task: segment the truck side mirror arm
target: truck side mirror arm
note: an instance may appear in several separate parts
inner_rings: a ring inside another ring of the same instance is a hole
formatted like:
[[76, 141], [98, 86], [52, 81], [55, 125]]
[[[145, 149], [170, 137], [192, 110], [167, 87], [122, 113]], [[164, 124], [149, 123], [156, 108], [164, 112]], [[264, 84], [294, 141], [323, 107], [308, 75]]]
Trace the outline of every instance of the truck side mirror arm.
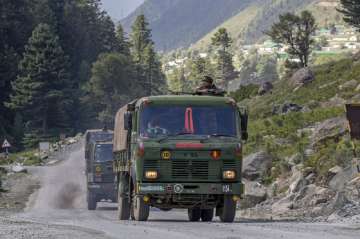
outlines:
[[124, 115], [124, 129], [129, 131], [130, 129], [131, 131], [132, 125], [132, 113], [128, 112], [127, 111]]
[[241, 126], [240, 124], [241, 132], [241, 136], [242, 140], [247, 141], [248, 139], [248, 111], [246, 110], [245, 109], [242, 113], [240, 110], [240, 114]]

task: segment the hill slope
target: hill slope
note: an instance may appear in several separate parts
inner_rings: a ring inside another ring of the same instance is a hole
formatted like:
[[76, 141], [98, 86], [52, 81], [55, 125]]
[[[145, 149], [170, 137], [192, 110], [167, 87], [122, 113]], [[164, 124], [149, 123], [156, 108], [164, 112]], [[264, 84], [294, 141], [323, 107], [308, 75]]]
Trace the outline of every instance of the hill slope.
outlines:
[[198, 49], [204, 49], [210, 44], [211, 38], [215, 31], [220, 27], [224, 27], [228, 29], [231, 35], [235, 40], [236, 45], [249, 44], [262, 40], [264, 36], [264, 31], [268, 30], [274, 22], [278, 21], [278, 16], [286, 12], [298, 12], [305, 9], [313, 12], [319, 26], [323, 26], [329, 23], [336, 23], [341, 22], [342, 19], [340, 14], [336, 10], [336, 6], [337, 0], [294, 0], [290, 1], [286, 0], [264, 0], [261, 5], [255, 2], [243, 10], [233, 17], [229, 19], [209, 33], [196, 43], [194, 44], [193, 48]]
[[144, 14], [147, 18], [153, 31], [153, 38], [159, 50], [169, 50], [183, 47], [187, 47], [198, 40], [210, 31], [254, 2], [253, 0], [220, 0], [222, 1], [206, 0], [147, 0], [129, 16], [121, 21], [126, 31], [130, 32], [131, 26], [137, 15]]

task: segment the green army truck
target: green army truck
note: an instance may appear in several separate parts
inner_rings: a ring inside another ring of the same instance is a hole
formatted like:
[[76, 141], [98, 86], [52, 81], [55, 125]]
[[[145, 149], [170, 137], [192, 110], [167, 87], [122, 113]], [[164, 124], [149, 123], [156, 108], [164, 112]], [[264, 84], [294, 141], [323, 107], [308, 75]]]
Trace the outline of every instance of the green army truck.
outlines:
[[170, 95], [168, 96], [151, 96], [134, 101], [121, 108], [116, 115], [114, 135], [114, 169], [118, 179], [118, 212], [120, 220], [128, 220], [131, 216], [132, 220], [145, 221], [149, 218], [149, 207], [155, 207], [167, 212], [174, 208], [187, 209], [189, 221], [212, 221], [214, 213], [224, 222], [233, 222], [235, 217], [237, 201], [241, 200], [244, 190], [244, 186], [241, 181], [242, 155], [242, 142], [247, 139], [247, 113], [238, 108], [234, 100], [226, 97], [187, 95]]
[[97, 141], [112, 141], [113, 139], [113, 131], [105, 129], [90, 129], [86, 131], [84, 136], [85, 158], [86, 162], [89, 158], [90, 150], [90, 145], [96, 142]]
[[87, 200], [88, 210], [95, 210], [97, 206], [97, 202], [104, 200], [110, 200], [113, 202], [117, 202], [117, 185], [113, 168], [113, 145], [112, 141], [95, 141], [89, 145], [89, 157], [87, 161], [86, 171], [87, 185]]

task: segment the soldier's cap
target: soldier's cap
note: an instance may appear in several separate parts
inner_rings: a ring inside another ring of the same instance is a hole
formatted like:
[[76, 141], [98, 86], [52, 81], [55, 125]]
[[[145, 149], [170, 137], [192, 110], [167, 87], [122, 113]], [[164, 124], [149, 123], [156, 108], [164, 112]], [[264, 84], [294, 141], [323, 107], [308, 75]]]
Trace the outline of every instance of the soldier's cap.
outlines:
[[204, 79], [203, 77], [202, 82], [204, 82], [212, 84], [214, 81], [212, 77], [208, 76], [204, 76]]

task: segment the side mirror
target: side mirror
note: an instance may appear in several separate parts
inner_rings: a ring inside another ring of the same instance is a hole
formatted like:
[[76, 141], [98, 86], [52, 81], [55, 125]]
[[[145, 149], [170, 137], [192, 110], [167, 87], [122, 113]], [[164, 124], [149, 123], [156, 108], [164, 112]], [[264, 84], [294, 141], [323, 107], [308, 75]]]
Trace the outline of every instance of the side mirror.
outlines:
[[242, 140], [247, 141], [248, 139], [248, 134], [247, 130], [248, 126], [248, 113], [246, 109], [242, 114], [240, 111], [241, 125], [241, 136]]
[[124, 129], [126, 130], [130, 130], [132, 127], [132, 114], [130, 112], [126, 112], [124, 115]]

